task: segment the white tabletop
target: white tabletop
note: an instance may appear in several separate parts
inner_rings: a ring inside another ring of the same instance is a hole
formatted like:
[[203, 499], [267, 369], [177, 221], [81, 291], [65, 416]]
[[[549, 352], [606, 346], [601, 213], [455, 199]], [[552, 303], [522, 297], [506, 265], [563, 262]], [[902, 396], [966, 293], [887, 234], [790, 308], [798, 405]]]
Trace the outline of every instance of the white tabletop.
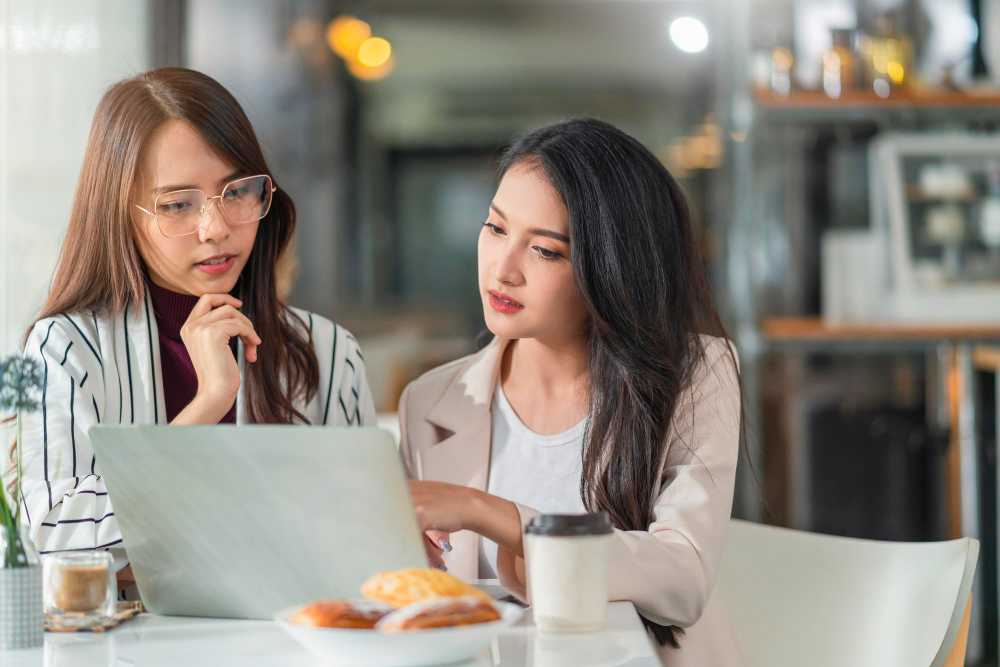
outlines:
[[[237, 665], [248, 667], [280, 665], [290, 667], [323, 665], [272, 622], [159, 616], [144, 614], [104, 634], [82, 633], [46, 633], [44, 648], [19, 651], [0, 651], [0, 667], [125, 667]], [[501, 635], [488, 651], [465, 665], [477, 667], [520, 666], [551, 667], [604, 666], [655, 667], [660, 664], [632, 603], [615, 601], [609, 605], [607, 622], [602, 632], [586, 635], [544, 635], [536, 632], [529, 609], [522, 620]]]

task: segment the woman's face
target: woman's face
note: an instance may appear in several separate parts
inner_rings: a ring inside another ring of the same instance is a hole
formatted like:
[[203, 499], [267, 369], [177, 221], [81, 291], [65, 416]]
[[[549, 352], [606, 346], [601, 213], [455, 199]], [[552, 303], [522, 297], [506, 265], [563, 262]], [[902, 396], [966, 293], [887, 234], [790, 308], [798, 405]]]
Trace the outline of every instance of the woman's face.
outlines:
[[530, 163], [521, 163], [510, 168], [502, 179], [479, 238], [478, 249], [479, 285], [487, 327], [497, 336], [510, 339], [533, 338], [556, 342], [583, 334], [586, 329], [587, 316], [584, 302], [578, 291], [573, 274], [570, 255], [568, 211], [559, 196], [549, 183], [542, 169]]
[[[212, 199], [201, 220], [201, 225], [195, 233], [173, 237], [164, 236], [153, 217], [132, 206], [132, 219], [137, 230], [139, 251], [148, 268], [153, 283], [175, 292], [199, 296], [209, 293], [229, 293], [234, 287], [240, 274], [247, 262], [254, 244], [259, 222], [234, 225], [223, 215], [217, 203], [220, 199]], [[247, 176], [223, 160], [191, 125], [182, 121], [171, 121], [162, 127], [152, 138], [143, 157], [141, 174], [132, 201], [152, 212], [157, 194], [186, 189], [200, 189], [209, 197], [220, 195], [226, 184], [236, 178]]]

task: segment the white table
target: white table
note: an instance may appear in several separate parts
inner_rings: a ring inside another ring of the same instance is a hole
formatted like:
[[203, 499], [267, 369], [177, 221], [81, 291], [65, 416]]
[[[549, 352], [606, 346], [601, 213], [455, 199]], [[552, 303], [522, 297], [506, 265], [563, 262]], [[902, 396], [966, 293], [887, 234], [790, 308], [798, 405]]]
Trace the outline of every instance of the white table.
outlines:
[[[144, 614], [105, 634], [79, 633], [46, 633], [44, 648], [20, 651], [0, 651], [0, 667], [113, 667], [206, 666], [239, 665], [247, 667], [267, 666], [296, 667], [325, 665], [288, 636], [272, 622], [159, 616]], [[657, 667], [660, 663], [632, 604], [628, 602], [610, 603], [607, 623], [603, 632], [587, 635], [541, 635], [536, 632], [529, 609], [522, 620], [499, 637], [489, 650], [465, 665], [471, 667], [524, 666], [543, 667], [563, 667], [603, 666]]]

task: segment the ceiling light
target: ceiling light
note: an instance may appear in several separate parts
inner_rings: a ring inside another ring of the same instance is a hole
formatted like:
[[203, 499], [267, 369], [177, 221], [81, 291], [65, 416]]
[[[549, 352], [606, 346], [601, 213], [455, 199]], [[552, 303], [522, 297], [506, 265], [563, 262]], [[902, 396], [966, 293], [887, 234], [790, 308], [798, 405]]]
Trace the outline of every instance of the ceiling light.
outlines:
[[682, 17], [674, 20], [669, 27], [669, 34], [671, 39], [678, 48], [689, 53], [697, 53], [703, 51], [708, 45], [708, 32], [704, 24], [698, 19], [691, 17]]

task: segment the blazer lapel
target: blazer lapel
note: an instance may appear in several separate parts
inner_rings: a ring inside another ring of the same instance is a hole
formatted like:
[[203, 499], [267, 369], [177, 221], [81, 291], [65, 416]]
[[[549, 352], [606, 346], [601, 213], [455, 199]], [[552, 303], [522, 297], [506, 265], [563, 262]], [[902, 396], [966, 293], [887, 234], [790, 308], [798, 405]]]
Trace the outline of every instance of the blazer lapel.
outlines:
[[114, 339], [115, 362], [121, 382], [121, 424], [165, 424], [166, 418], [160, 363], [158, 333], [154, 315], [147, 294], [137, 309], [130, 304], [122, 314], [115, 316]]
[[[492, 342], [478, 354], [473, 357], [427, 414], [427, 421], [452, 434], [420, 453], [420, 479], [446, 482], [487, 491], [491, 449], [492, 421], [490, 408], [506, 340], [495, 338]], [[466, 580], [478, 579], [479, 536], [469, 531], [462, 531], [451, 536], [453, 551], [443, 556], [450, 573]]]
[[144, 299], [144, 307], [143, 312], [138, 314], [140, 321], [143, 325], [143, 341], [145, 347], [141, 355], [144, 365], [143, 374], [147, 381], [152, 380], [152, 387], [145, 392], [147, 399], [146, 409], [152, 413], [153, 423], [158, 424], [168, 424], [167, 420], [158, 332], [158, 328], [152, 303], [152, 298], [147, 289]]
[[441, 429], [450, 432], [450, 436], [431, 446], [421, 453], [421, 478], [458, 484], [485, 491], [487, 487], [490, 455], [492, 421], [490, 408], [499, 370], [500, 363], [507, 341], [495, 337], [492, 342], [478, 354], [473, 356], [427, 414], [427, 420]]

